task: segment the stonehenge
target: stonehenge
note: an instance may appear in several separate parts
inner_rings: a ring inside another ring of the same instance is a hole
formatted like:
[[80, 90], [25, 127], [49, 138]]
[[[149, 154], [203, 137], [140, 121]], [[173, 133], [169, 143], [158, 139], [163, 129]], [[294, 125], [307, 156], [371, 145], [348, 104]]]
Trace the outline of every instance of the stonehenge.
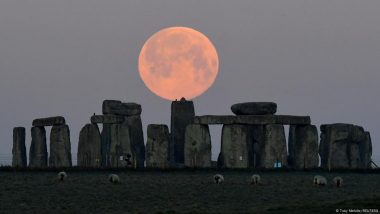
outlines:
[[170, 138], [169, 130], [167, 126], [162, 124], [149, 124], [147, 128], [147, 132], [146, 155], [146, 167], [151, 168], [170, 168], [169, 146]]
[[[123, 141], [118, 144], [122, 145], [123, 153], [128, 150], [128, 154], [133, 162], [133, 167], [143, 168], [145, 160], [145, 149], [143, 131], [140, 113], [142, 112], [141, 105], [134, 103], [123, 103], [117, 100], [104, 100], [103, 102], [102, 109], [103, 115], [95, 115], [91, 117], [91, 123], [103, 123], [103, 128], [101, 135], [102, 167], [107, 167], [112, 166], [116, 163], [118, 167], [120, 160], [115, 162], [115, 155], [111, 156], [111, 152], [115, 153], [117, 151], [111, 151], [112, 142]], [[112, 133], [120, 133], [115, 130], [118, 130], [125, 134], [117, 140], [113, 139], [118, 136]], [[130, 144], [130, 148], [127, 148], [126, 144]], [[112, 147], [114, 150], [120, 147]], [[111, 159], [113, 159], [113, 163], [111, 166]], [[128, 132], [128, 136], [127, 138], [126, 132]], [[121, 159], [122, 154], [118, 159]]]
[[[171, 103], [171, 117], [170, 132], [167, 125], [161, 124], [149, 124], [147, 128], [147, 139], [145, 147], [144, 140], [143, 127], [141, 119], [142, 107], [138, 103], [124, 102], [117, 100], [104, 100], [102, 104], [102, 115], [91, 115], [89, 122], [80, 130], [77, 155], [77, 163], [79, 167], [141, 168], [145, 167], [165, 169], [175, 167], [204, 168], [215, 167], [216, 162], [219, 168], [240, 168], [267, 169], [276, 168], [311, 169], [319, 167], [330, 170], [337, 169], [371, 169], [372, 145], [370, 133], [360, 126], [341, 123], [320, 125], [320, 139], [316, 125], [311, 124], [310, 116], [276, 115], [278, 104], [271, 102], [250, 102], [233, 104], [230, 109], [235, 115], [195, 115], [194, 103], [183, 98]], [[59, 168], [72, 166], [70, 131], [63, 116], [52, 117], [35, 119], [32, 123], [31, 134], [32, 139], [29, 152], [29, 164], [27, 160], [25, 142], [25, 128], [16, 126], [13, 130], [12, 167], [30, 167], [37, 168], [54, 167]], [[212, 146], [209, 125], [219, 124], [223, 125], [220, 144], [221, 148], [217, 162], [211, 160]], [[46, 126], [52, 126], [50, 136], [50, 148], [48, 154], [46, 138]], [[288, 143], [286, 140], [285, 125], [289, 126]], [[100, 131], [99, 124], [103, 127]]]
[[321, 134], [321, 140], [319, 148], [319, 153], [321, 157], [321, 167], [327, 169], [348, 168], [355, 169], [359, 168], [364, 169], [369, 168], [370, 164], [370, 160], [372, 153], [372, 145], [371, 141], [370, 134], [361, 127], [356, 125], [339, 123], [334, 124], [325, 124], [320, 126]]
[[317, 168], [319, 163], [318, 148], [318, 131], [316, 126], [312, 125], [294, 126], [290, 126], [289, 131], [288, 149], [289, 151], [289, 165], [295, 169], [302, 169]]
[[23, 127], [15, 127], [13, 130], [13, 138], [12, 157], [12, 167], [26, 167], [27, 165], [27, 160], [25, 142], [25, 128]]
[[231, 106], [231, 111], [236, 115], [272, 115], [276, 113], [277, 109], [277, 104], [272, 102], [249, 102], [245, 103], [238, 103]]
[[222, 135], [221, 148], [222, 166], [228, 168], [248, 168], [249, 164], [248, 157], [248, 128], [243, 125], [238, 124], [234, 125], [223, 125]]
[[187, 101], [184, 97], [179, 101], [173, 101], [171, 104], [171, 130], [170, 153], [170, 158], [172, 163], [184, 164], [184, 152], [185, 136], [186, 126], [193, 123], [194, 118], [195, 114], [194, 105], [192, 101]]
[[48, 166], [48, 157], [46, 139], [46, 132], [45, 127], [32, 127], [31, 132], [32, 141], [31, 143], [29, 155], [29, 166], [32, 167], [39, 168], [43, 168]]
[[81, 130], [80, 132], [78, 146], [77, 161], [77, 165], [81, 167], [100, 167], [102, 158], [101, 153], [101, 137], [100, 133], [99, 128], [96, 124], [86, 124]]
[[209, 129], [210, 128], [206, 125], [191, 124], [186, 127], [185, 135], [184, 156], [185, 166], [189, 167], [200, 168], [211, 167], [211, 138]]
[[50, 139], [50, 144], [49, 165], [51, 167], [71, 167], [72, 165], [71, 148], [70, 137], [70, 133], [68, 125], [54, 125], [51, 130]]

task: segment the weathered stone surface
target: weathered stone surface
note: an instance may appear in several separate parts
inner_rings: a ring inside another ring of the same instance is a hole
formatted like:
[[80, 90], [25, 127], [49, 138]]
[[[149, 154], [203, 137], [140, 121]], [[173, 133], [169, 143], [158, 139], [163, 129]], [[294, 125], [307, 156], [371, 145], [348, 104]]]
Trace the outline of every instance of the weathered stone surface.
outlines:
[[70, 138], [70, 133], [68, 125], [61, 125], [57, 126], [57, 125], [52, 127], [50, 137], [50, 146], [49, 167], [71, 167], [72, 165], [71, 147]]
[[93, 115], [91, 118], [91, 123], [111, 124], [119, 124], [123, 123], [124, 119], [124, 117], [115, 115]]
[[122, 103], [121, 101], [111, 100], [105, 100], [103, 103], [103, 114], [109, 114], [116, 115], [127, 116], [140, 115], [142, 111], [141, 105], [140, 105], [136, 103]]
[[133, 152], [134, 152], [136, 163], [136, 167], [138, 168], [142, 168], [144, 167], [145, 155], [145, 149], [143, 131], [142, 123], [140, 115], [135, 115], [126, 117], [125, 116], [125, 120], [123, 124], [128, 126], [129, 128], [130, 139]]
[[27, 160], [25, 142], [25, 128], [23, 127], [15, 127], [13, 130], [13, 139], [12, 158], [12, 166], [15, 167], [26, 167], [27, 165]]
[[369, 165], [369, 161], [372, 153], [371, 148], [370, 136], [366, 133], [362, 127], [350, 124], [336, 123], [338, 124], [329, 124], [321, 125], [321, 141], [319, 149], [319, 153], [321, 157], [321, 167], [326, 169], [349, 168], [367, 168]]
[[272, 102], [247, 102], [245, 103], [238, 103], [231, 106], [231, 110], [234, 114], [239, 115], [272, 115], [276, 113], [277, 109], [277, 104]]
[[101, 165], [101, 137], [99, 129], [97, 125], [98, 124], [87, 124], [81, 129], [80, 133], [78, 146], [77, 161], [77, 165], [81, 167], [100, 167]]
[[208, 125], [191, 124], [186, 127], [185, 138], [185, 144], [184, 148], [185, 152], [185, 166], [190, 167], [200, 168], [211, 167], [211, 138], [209, 129]]
[[173, 101], [171, 105], [171, 135], [170, 150], [171, 156], [170, 158], [172, 163], [177, 163], [184, 164], [184, 150], [185, 136], [186, 126], [193, 123], [194, 118], [195, 114], [194, 105], [192, 101], [187, 101], [183, 98], [179, 101]]
[[54, 117], [42, 118], [33, 120], [32, 126], [49, 126], [60, 125], [64, 125], [65, 123], [65, 118], [61, 116], [58, 116]]
[[110, 161], [109, 163], [110, 157], [110, 149], [112, 137], [111, 134], [111, 128], [112, 124], [103, 124], [103, 128], [101, 134], [101, 165], [104, 167], [106, 167], [110, 166]]
[[32, 167], [40, 168], [47, 167], [48, 163], [47, 161], [48, 157], [46, 139], [46, 131], [44, 127], [32, 127], [31, 132], [32, 141], [31, 144], [29, 154], [29, 166]]
[[263, 148], [265, 143], [265, 126], [263, 125], [246, 125], [249, 130], [248, 152], [249, 162], [249, 167], [254, 168], [260, 168], [261, 166], [260, 161], [261, 153], [260, 148]]
[[170, 166], [169, 155], [169, 146], [170, 138], [169, 131], [167, 126], [162, 124], [149, 124], [147, 130], [147, 138], [146, 151], [146, 167], [155, 168], [167, 168]]
[[310, 125], [310, 116], [299, 116], [277, 115], [240, 115], [236, 116], [230, 115], [206, 115], [204, 116], [198, 116], [194, 117], [194, 124], [206, 124], [204, 125], [212, 124], [222, 124], [226, 125], [233, 124], [261, 125], [272, 124], [297, 125]]
[[287, 157], [286, 142], [284, 128], [282, 125], [273, 124], [271, 125], [264, 125], [263, 130], [264, 142], [258, 144], [256, 150], [259, 155], [259, 160], [257, 166], [259, 168], [272, 168], [283, 167], [287, 166]]
[[110, 167], [116, 168], [127, 167], [135, 168], [136, 166], [136, 159], [135, 154], [132, 148], [129, 128], [127, 125], [123, 124], [112, 124], [110, 129], [111, 133], [111, 140], [109, 156], [110, 160]]
[[228, 168], [248, 168], [249, 164], [248, 149], [248, 142], [249, 138], [247, 126], [241, 125], [224, 125], [222, 131], [221, 153], [218, 161], [223, 163], [222, 166]]
[[318, 146], [318, 131], [315, 125], [307, 125], [305, 126], [290, 126], [289, 133], [288, 149], [289, 151], [289, 165], [296, 169], [304, 169], [317, 168], [319, 163]]

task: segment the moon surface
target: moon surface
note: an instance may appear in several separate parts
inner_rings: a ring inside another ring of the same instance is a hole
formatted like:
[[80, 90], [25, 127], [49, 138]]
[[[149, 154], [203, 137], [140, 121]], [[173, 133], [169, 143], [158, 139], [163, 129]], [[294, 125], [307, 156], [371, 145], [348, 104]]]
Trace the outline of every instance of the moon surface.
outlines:
[[217, 51], [209, 39], [201, 33], [191, 28], [185, 27], [171, 27], [160, 30], [149, 38], [145, 43], [140, 52], [138, 65], [141, 78], [147, 87], [155, 94], [165, 99], [172, 101], [183, 97], [189, 100], [201, 95], [213, 84], [218, 73], [219, 65], [219, 61]]

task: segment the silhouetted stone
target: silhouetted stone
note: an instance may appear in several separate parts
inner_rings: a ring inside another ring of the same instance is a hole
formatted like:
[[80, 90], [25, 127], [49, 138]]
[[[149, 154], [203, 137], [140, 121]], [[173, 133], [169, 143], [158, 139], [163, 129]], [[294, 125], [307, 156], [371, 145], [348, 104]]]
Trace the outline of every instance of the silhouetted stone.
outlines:
[[91, 118], [91, 123], [111, 124], [119, 124], [123, 123], [124, 119], [124, 117], [115, 115], [93, 115]]
[[77, 165], [81, 167], [100, 167], [101, 165], [101, 137], [99, 129], [97, 125], [98, 124], [87, 124], [81, 129], [80, 133], [78, 147], [77, 159], [78, 163]]
[[146, 154], [146, 167], [157, 168], [167, 168], [170, 166], [169, 155], [169, 147], [170, 137], [168, 127], [165, 125], [154, 124], [150, 124], [147, 129], [147, 133]]
[[103, 103], [103, 114], [119, 115], [123, 116], [127, 116], [140, 115], [142, 111], [141, 105], [140, 105], [136, 103], [122, 103], [121, 101], [111, 100], [105, 100]]
[[263, 125], [248, 125], [247, 127], [249, 130], [248, 152], [249, 162], [249, 167], [254, 168], [260, 168], [261, 166], [260, 159], [261, 161], [261, 153], [260, 148], [264, 148], [265, 140], [265, 126]]
[[234, 114], [239, 115], [272, 115], [276, 113], [277, 109], [277, 104], [272, 102], [247, 102], [245, 103], [241, 103], [235, 104], [231, 106], [231, 110]]
[[190, 167], [202, 168], [205, 167], [211, 167], [211, 139], [208, 125], [191, 124], [186, 127], [185, 138], [185, 166]]
[[47, 160], [48, 158], [46, 140], [46, 131], [44, 127], [32, 127], [31, 132], [32, 141], [31, 143], [29, 155], [29, 166], [32, 167], [40, 168], [47, 167]]
[[315, 125], [308, 125], [306, 126], [290, 126], [289, 133], [289, 142], [288, 146], [289, 154], [289, 165], [296, 169], [304, 169], [317, 168], [319, 163], [318, 148], [318, 131]]
[[111, 164], [109, 162], [110, 160], [110, 155], [111, 137], [111, 128], [112, 124], [103, 124], [103, 128], [101, 134], [101, 164], [103, 167], [107, 167]]
[[222, 131], [221, 154], [221, 158], [223, 162], [223, 167], [230, 168], [248, 168], [249, 163], [248, 156], [248, 142], [249, 138], [247, 126], [241, 125], [224, 125]]
[[72, 165], [71, 147], [70, 138], [70, 133], [68, 125], [61, 125], [57, 126], [53, 126], [51, 130], [50, 139], [50, 146], [49, 167], [71, 167]]
[[138, 168], [142, 168], [144, 167], [145, 155], [145, 149], [143, 131], [142, 123], [140, 115], [133, 115], [131, 116], [125, 117], [125, 120], [123, 124], [128, 126], [129, 128], [130, 140], [132, 148], [133, 151], [135, 155], [136, 167]]
[[129, 128], [127, 125], [123, 124], [112, 124], [111, 127], [111, 142], [109, 155], [110, 159], [110, 167], [116, 168], [127, 167], [136, 168], [135, 154], [132, 148]]
[[319, 153], [321, 157], [321, 167], [328, 169], [345, 168], [367, 168], [369, 165], [369, 160], [371, 156], [371, 144], [369, 135], [366, 133], [362, 127], [350, 124], [336, 123], [338, 124], [333, 124], [321, 125], [321, 141], [319, 149]]
[[26, 149], [25, 144], [25, 128], [23, 127], [15, 127], [13, 130], [13, 139], [12, 158], [12, 166], [15, 167], [26, 167], [27, 165]]
[[170, 158], [172, 163], [177, 163], [184, 164], [184, 150], [185, 136], [186, 126], [193, 123], [194, 117], [195, 116], [194, 105], [192, 101], [187, 101], [183, 98], [179, 101], [173, 101], [171, 105], [171, 132], [170, 153], [171, 157]]
[[286, 142], [284, 128], [282, 125], [271, 124], [273, 125], [266, 125], [263, 127], [264, 137], [264, 142], [259, 144], [257, 150], [259, 151], [260, 157], [259, 163], [257, 167], [262, 168], [274, 168], [287, 166], [287, 159]]
[[33, 120], [33, 126], [50, 126], [59, 125], [63, 125], [65, 124], [65, 120], [64, 117], [60, 116], [58, 116], [54, 117], [42, 118]]
[[194, 124], [206, 124], [204, 125], [213, 124], [221, 124], [228, 125], [235, 124], [258, 125], [276, 124], [299, 125], [310, 125], [310, 116], [299, 116], [277, 115], [240, 115], [236, 116], [230, 115], [206, 115], [204, 116], [194, 116]]

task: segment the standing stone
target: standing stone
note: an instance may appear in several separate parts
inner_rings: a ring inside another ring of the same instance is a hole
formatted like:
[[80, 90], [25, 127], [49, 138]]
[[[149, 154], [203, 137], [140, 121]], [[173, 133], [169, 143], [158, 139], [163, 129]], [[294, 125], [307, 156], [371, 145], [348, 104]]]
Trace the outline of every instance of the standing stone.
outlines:
[[296, 169], [304, 169], [317, 168], [319, 163], [318, 148], [318, 132], [316, 126], [312, 125], [308, 125], [304, 126], [290, 126], [289, 133], [289, 165]]
[[370, 139], [369, 134], [366, 133], [362, 127], [350, 124], [336, 123], [338, 124], [333, 124], [321, 125], [321, 141], [319, 149], [319, 153], [321, 157], [321, 167], [326, 169], [349, 168], [355, 169], [356, 168], [369, 168], [369, 162], [372, 152]]
[[111, 137], [111, 128], [112, 124], [103, 124], [103, 128], [101, 134], [101, 165], [102, 167], [106, 167], [110, 166], [109, 159], [110, 161], [110, 155]]
[[50, 147], [49, 166], [52, 167], [71, 167], [72, 165], [71, 147], [70, 138], [70, 133], [68, 125], [58, 125], [52, 127], [50, 137]]
[[136, 167], [138, 168], [142, 168], [144, 167], [145, 155], [145, 149], [143, 131], [142, 123], [140, 115], [134, 115], [126, 117], [125, 116], [125, 120], [123, 124], [129, 127], [130, 140], [133, 152], [134, 152], [136, 160]]
[[83, 167], [100, 167], [101, 165], [101, 137], [98, 126], [95, 124], [87, 124], [81, 129], [79, 138], [77, 158], [78, 162], [78, 166]]
[[260, 168], [261, 166], [260, 159], [261, 161], [261, 149], [259, 148], [264, 148], [265, 142], [265, 126], [263, 125], [250, 125], [246, 127], [250, 128], [249, 129], [248, 151], [249, 159], [249, 167], [254, 168]]
[[367, 169], [371, 167], [370, 160], [371, 162], [372, 150], [372, 146], [371, 137], [369, 132], [365, 132], [365, 137], [364, 141], [360, 143], [359, 152], [360, 150], [360, 156], [361, 162], [359, 167], [363, 169]]
[[259, 168], [275, 168], [287, 166], [287, 157], [286, 142], [284, 129], [283, 125], [278, 125], [272, 124], [264, 126], [264, 142], [260, 146], [258, 149], [260, 154]]
[[13, 139], [12, 158], [12, 167], [26, 167], [27, 165], [26, 149], [25, 144], [25, 128], [23, 127], [15, 127], [13, 130]]
[[111, 140], [109, 157], [110, 167], [114, 168], [131, 167], [135, 168], [136, 167], [135, 154], [132, 148], [131, 144], [129, 127], [127, 125], [121, 124], [112, 124], [111, 127]]
[[168, 128], [166, 125], [150, 124], [147, 129], [147, 138], [148, 136], [146, 147], [146, 167], [157, 168], [168, 168], [170, 164], [169, 159], [169, 145], [170, 137]]
[[194, 105], [192, 101], [187, 101], [184, 97], [179, 101], [173, 101], [171, 105], [171, 131], [170, 154], [170, 158], [172, 163], [176, 163], [183, 164], [184, 162], [184, 155], [185, 133], [187, 125], [192, 124], [195, 116]]
[[223, 162], [223, 167], [230, 168], [248, 168], [249, 164], [248, 149], [248, 142], [249, 138], [247, 126], [234, 124], [236, 125], [224, 125], [222, 131], [221, 153], [220, 156], [221, 160], [219, 160]]
[[190, 167], [202, 168], [211, 167], [211, 140], [210, 133], [208, 125], [203, 125], [191, 124], [186, 127], [185, 138], [185, 166]]
[[46, 131], [44, 127], [32, 127], [31, 132], [32, 141], [31, 144], [29, 154], [29, 166], [32, 167], [40, 168], [47, 167], [47, 161], [48, 155], [47, 151], [46, 138]]
[[231, 110], [234, 114], [239, 115], [272, 115], [276, 113], [277, 109], [277, 104], [272, 102], [247, 102], [245, 103], [238, 103], [231, 106]]

